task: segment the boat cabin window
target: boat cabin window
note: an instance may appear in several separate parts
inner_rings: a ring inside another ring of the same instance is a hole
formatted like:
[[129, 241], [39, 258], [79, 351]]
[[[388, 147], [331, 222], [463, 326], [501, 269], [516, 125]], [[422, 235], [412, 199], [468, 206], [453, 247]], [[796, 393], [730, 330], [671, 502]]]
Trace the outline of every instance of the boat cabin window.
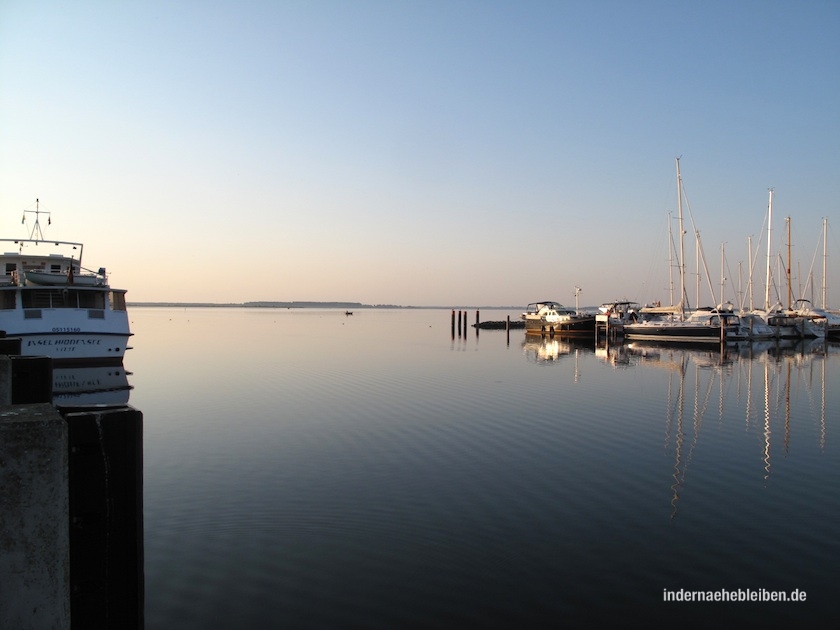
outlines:
[[78, 308], [99, 309], [105, 309], [105, 294], [100, 291], [71, 291], [71, 293], [78, 293]]
[[116, 311], [126, 311], [125, 292], [119, 292], [115, 291], [111, 293], [111, 299], [112, 309]]
[[3, 290], [0, 294], [0, 309], [5, 310], [10, 310], [15, 309], [16, 305], [15, 295], [17, 291], [13, 290]]
[[49, 289], [27, 290], [22, 292], [23, 308], [72, 308], [105, 309], [105, 294], [100, 291], [90, 291], [72, 290], [66, 289]]

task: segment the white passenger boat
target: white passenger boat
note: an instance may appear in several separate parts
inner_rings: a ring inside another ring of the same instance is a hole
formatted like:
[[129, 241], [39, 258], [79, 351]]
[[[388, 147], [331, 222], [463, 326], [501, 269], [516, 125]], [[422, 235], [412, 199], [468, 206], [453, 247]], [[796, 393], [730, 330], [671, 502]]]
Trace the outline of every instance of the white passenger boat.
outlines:
[[48, 356], [58, 361], [122, 362], [131, 335], [126, 307], [125, 290], [110, 287], [105, 269], [101, 267], [96, 273], [83, 268], [83, 244], [78, 242], [47, 240], [43, 238], [38, 219], [40, 212], [37, 208], [35, 225], [28, 239], [0, 239], [4, 252], [0, 255], [0, 331], [8, 337], [21, 338], [21, 354], [27, 356]]

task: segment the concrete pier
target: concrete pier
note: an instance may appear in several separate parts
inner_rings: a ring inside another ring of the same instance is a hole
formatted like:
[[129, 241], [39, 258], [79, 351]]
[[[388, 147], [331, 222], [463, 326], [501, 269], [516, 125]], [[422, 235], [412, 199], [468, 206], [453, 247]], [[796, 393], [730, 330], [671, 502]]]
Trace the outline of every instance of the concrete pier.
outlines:
[[70, 629], [70, 555], [69, 532], [68, 435], [66, 422], [50, 403], [0, 407], [0, 628], [18, 629], [39, 628]]

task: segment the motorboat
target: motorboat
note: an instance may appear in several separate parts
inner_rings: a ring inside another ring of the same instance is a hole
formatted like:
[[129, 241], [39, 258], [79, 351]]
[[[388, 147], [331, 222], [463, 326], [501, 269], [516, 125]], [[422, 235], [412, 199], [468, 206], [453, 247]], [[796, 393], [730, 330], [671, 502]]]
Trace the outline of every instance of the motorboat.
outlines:
[[810, 300], [804, 299], [799, 299], [794, 304], [792, 310], [798, 315], [809, 320], [809, 325], [804, 328], [809, 337], [822, 338], [840, 335], [840, 315], [832, 313], [824, 309], [813, 306]]
[[775, 336], [782, 339], [825, 338], [827, 332], [826, 323], [813, 313], [805, 313], [797, 309], [784, 309], [779, 303], [765, 311], [758, 311], [768, 325], [776, 332]]
[[739, 338], [754, 341], [774, 339], [778, 337], [778, 331], [773, 327], [768, 325], [764, 319], [759, 313], [753, 312], [739, 312], [741, 327]]
[[21, 338], [21, 356], [48, 356], [59, 362], [92, 361], [122, 362], [131, 335], [126, 307], [125, 290], [111, 287], [104, 267], [95, 272], [83, 268], [83, 244], [79, 242], [46, 240], [40, 228], [39, 215], [45, 213], [39, 209], [36, 201], [36, 209], [23, 211], [36, 213], [35, 226], [27, 239], [0, 239], [5, 253], [0, 254], [0, 331], [8, 337]]
[[601, 303], [595, 316], [599, 331], [609, 331], [613, 334], [619, 336], [623, 335], [625, 324], [637, 321], [642, 307], [638, 302], [624, 300]]
[[549, 300], [544, 300], [528, 304], [525, 312], [520, 315], [525, 324], [526, 332], [564, 335], [589, 333], [594, 333], [595, 325], [595, 314], [582, 314], [555, 301]]

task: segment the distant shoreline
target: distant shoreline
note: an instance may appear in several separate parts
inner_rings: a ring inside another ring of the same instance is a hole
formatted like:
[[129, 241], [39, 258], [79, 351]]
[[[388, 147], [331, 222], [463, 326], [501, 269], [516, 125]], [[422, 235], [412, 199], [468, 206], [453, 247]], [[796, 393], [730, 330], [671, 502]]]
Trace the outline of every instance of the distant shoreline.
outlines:
[[257, 301], [255, 302], [233, 303], [155, 302], [128, 302], [126, 306], [130, 308], [143, 307], [168, 307], [189, 308], [193, 307], [214, 308], [272, 308], [299, 309], [303, 308], [352, 309], [440, 309], [444, 310], [455, 309], [506, 310], [520, 310], [522, 306], [474, 306], [470, 305], [442, 306], [422, 306], [382, 304], [367, 304], [352, 302], [313, 302], [303, 301], [281, 302]]

